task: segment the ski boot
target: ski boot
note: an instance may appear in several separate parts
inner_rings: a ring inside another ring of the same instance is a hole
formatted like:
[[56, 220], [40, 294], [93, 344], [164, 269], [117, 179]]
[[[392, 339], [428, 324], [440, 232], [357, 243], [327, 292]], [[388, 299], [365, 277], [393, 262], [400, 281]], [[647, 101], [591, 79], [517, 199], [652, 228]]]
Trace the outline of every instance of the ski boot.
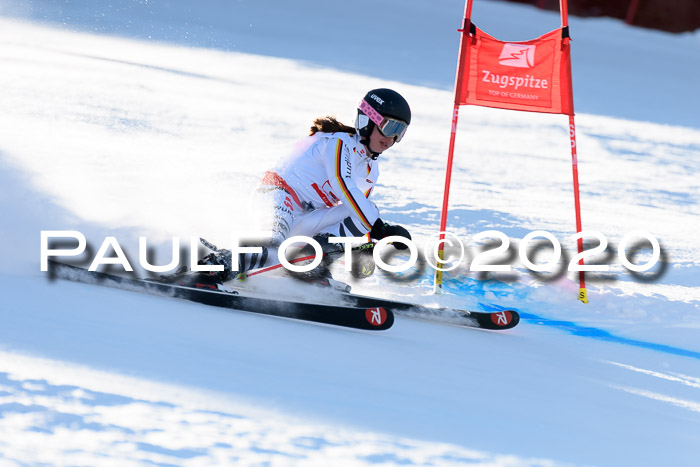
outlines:
[[357, 279], [364, 279], [374, 274], [376, 267], [373, 254], [374, 243], [370, 242], [353, 248], [353, 256], [350, 274]]
[[190, 271], [185, 265], [172, 274], [160, 276], [160, 281], [191, 287], [215, 289], [220, 289], [223, 283], [233, 278], [232, 265], [232, 256], [230, 251], [225, 249], [219, 249], [204, 239], [200, 239], [202, 244], [214, 251], [198, 261], [198, 265], [204, 265], [223, 266], [223, 271]]
[[161, 275], [157, 282], [162, 282], [171, 284], [175, 284], [187, 287], [202, 288], [215, 290], [219, 290], [223, 284], [220, 272], [203, 272], [191, 271], [185, 266], [183, 266], [174, 273], [166, 275]]

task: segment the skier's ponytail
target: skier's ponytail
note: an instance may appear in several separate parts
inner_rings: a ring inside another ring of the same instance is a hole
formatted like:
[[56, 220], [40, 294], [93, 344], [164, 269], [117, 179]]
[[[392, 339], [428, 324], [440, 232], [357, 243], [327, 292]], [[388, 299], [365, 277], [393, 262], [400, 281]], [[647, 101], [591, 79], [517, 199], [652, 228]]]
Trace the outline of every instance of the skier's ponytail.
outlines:
[[327, 117], [318, 118], [316, 119], [310, 129], [310, 135], [314, 135], [318, 132], [329, 133], [340, 132], [352, 134], [355, 134], [356, 132], [355, 128], [346, 125], [338, 121], [335, 117], [331, 116], [325, 116]]

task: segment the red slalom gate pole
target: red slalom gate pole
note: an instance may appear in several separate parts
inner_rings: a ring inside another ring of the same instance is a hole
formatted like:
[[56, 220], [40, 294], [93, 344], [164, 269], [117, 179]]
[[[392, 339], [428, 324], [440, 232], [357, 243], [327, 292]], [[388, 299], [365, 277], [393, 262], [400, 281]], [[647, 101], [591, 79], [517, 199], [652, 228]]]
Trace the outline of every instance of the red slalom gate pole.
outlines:
[[[576, 130], [573, 112], [569, 116], [569, 130], [572, 160], [572, 169], [575, 208], [576, 228], [577, 234], [582, 233], [582, 227], [580, 201], [578, 173], [577, 145], [576, 138]], [[584, 303], [588, 303], [587, 292], [585, 282], [585, 274], [581, 267], [579, 271], [579, 288], [578, 299]], [[568, 9], [567, 0], [560, 0], [560, 5], [561, 21], [562, 29], [568, 27]], [[577, 242], [577, 248], [580, 255], [583, 251], [583, 238], [579, 235]], [[584, 265], [583, 258], [580, 258], [578, 263], [582, 268]]]
[[[263, 273], [281, 268], [283, 264], [277, 264], [264, 268], [255, 270], [249, 273], [239, 273], [237, 277], [238, 280], [244, 280], [248, 277], [254, 276]], [[312, 260], [316, 258], [315, 254], [299, 258], [289, 261], [289, 262], [293, 264], [299, 262], [311, 259]]]
[[462, 27], [459, 31], [461, 32], [459, 55], [455, 81], [455, 99], [452, 117], [452, 123], [445, 180], [442, 209], [440, 222], [438, 255], [439, 259], [435, 273], [434, 280], [434, 293], [441, 293], [443, 284], [443, 272], [439, 269], [443, 266], [440, 261], [444, 259], [444, 243], [448, 209], [449, 203], [449, 196], [457, 126], [460, 103], [458, 97], [465, 78], [462, 73], [462, 64], [464, 60], [468, 63], [469, 52], [468, 44], [471, 22], [472, 0], [466, 0]]
[[[575, 124], [573, 115], [569, 115], [569, 129], [571, 145], [573, 180], [574, 194], [576, 221], [576, 230], [579, 235], [582, 231], [582, 227], [580, 201], [578, 174], [578, 167]], [[583, 270], [579, 270], [579, 290], [578, 299], [584, 303], [588, 303], [585, 281], [585, 275]], [[583, 239], [580, 235], [577, 241], [578, 252], [580, 255], [583, 251]], [[579, 265], [583, 267], [584, 263], [582, 256], [579, 260]]]
[[[459, 104], [455, 103], [453, 112], [452, 125], [447, 162], [445, 182], [441, 215], [439, 234], [439, 240], [438, 255], [440, 260], [444, 259], [444, 242], [447, 217], [453, 160], [459, 110]], [[438, 267], [435, 272], [434, 283], [434, 293], [439, 293], [442, 291], [443, 279], [443, 271], [440, 270], [442, 263], [438, 262]]]

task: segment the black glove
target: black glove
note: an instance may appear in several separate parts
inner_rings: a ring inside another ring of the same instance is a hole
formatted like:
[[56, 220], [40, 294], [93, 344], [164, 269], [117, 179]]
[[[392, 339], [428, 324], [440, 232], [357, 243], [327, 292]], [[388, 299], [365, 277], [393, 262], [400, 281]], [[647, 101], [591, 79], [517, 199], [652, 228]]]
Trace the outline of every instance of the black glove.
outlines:
[[[411, 241], [411, 235], [404, 227], [397, 225], [390, 225], [384, 222], [380, 219], [377, 219], [370, 232], [370, 237], [379, 240], [389, 236], [401, 236]], [[399, 250], [403, 250], [409, 248], [405, 244], [396, 242], [392, 245]]]

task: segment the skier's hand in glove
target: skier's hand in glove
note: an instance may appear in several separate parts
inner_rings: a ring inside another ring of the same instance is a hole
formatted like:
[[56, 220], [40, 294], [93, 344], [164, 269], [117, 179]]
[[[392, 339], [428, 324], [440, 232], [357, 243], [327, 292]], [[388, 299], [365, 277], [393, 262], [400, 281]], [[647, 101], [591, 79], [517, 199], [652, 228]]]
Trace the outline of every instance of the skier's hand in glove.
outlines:
[[[386, 223], [380, 219], [377, 219], [370, 232], [370, 237], [377, 240], [380, 240], [386, 237], [393, 236], [401, 236], [411, 241], [411, 235], [404, 227], [397, 225], [391, 225]], [[397, 242], [392, 245], [399, 250], [403, 250], [408, 248], [408, 246], [402, 243]]]

